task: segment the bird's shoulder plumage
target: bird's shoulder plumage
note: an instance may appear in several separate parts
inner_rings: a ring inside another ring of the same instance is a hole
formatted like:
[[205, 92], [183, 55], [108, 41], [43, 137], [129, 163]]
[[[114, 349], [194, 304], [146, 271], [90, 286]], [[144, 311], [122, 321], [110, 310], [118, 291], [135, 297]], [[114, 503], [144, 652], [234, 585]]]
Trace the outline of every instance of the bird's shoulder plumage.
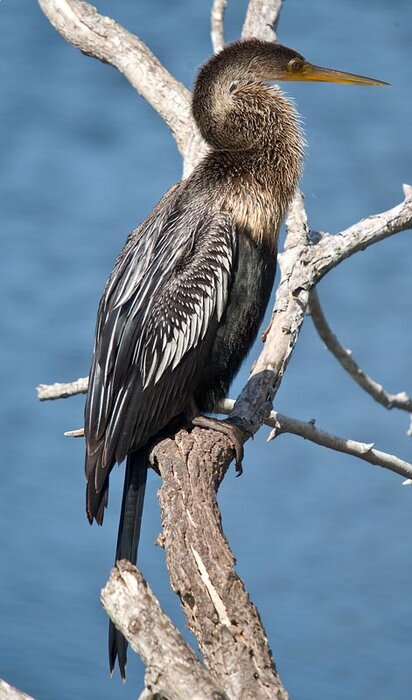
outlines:
[[211, 343], [226, 306], [236, 248], [235, 226], [229, 214], [211, 211], [206, 197], [199, 194], [197, 203], [188, 198], [186, 184], [182, 181], [168, 192], [142, 225], [130, 235], [107, 282], [98, 311], [94, 351], [85, 413], [86, 459], [86, 475], [88, 482], [88, 515], [101, 521], [106, 498], [108, 475], [114, 463], [122, 461], [127, 454], [143, 445], [175, 416], [183, 410], [195, 387], [198, 375], [206, 360]]

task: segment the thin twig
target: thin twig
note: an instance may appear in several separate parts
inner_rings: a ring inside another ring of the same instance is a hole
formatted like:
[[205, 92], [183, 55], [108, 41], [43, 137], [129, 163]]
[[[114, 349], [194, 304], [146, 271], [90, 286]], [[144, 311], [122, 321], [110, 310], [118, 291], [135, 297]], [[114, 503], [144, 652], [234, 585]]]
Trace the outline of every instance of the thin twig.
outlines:
[[310, 293], [309, 302], [309, 310], [314, 324], [319, 334], [326, 346], [335, 357], [356, 382], [379, 403], [389, 409], [395, 408], [412, 413], [412, 399], [404, 392], [400, 392], [396, 394], [390, 394], [385, 389], [366, 374], [355, 361], [351, 355], [351, 351], [345, 348], [340, 342], [329, 326], [320, 304], [319, 297], [315, 287]]
[[[349, 439], [342, 438], [315, 427], [313, 421], [305, 422], [289, 417], [276, 411], [272, 411], [264, 423], [274, 429], [268, 439], [272, 440], [283, 432], [293, 434], [330, 449], [355, 456], [374, 465], [383, 467], [399, 474], [407, 479], [412, 479], [412, 464], [393, 455], [374, 449], [374, 443], [363, 443]], [[233, 409], [235, 401], [226, 399], [218, 405], [219, 412], [228, 415]]]
[[56, 383], [49, 385], [45, 384], [41, 384], [36, 388], [37, 396], [40, 401], [53, 400], [70, 397], [80, 393], [86, 393], [88, 386], [88, 377], [84, 377], [68, 383]]
[[412, 464], [405, 461], [395, 456], [375, 449], [373, 443], [362, 443], [349, 439], [342, 438], [319, 429], [311, 422], [305, 423], [295, 419], [291, 419], [281, 414], [276, 414], [276, 421], [277, 425], [270, 435], [269, 440], [273, 439], [282, 433], [292, 433], [328, 448], [355, 456], [374, 465], [383, 467], [401, 475], [408, 479], [412, 479]]
[[211, 13], [211, 37], [213, 49], [215, 53], [221, 50], [224, 46], [224, 15], [227, 3], [227, 0], [214, 0], [213, 3]]
[[75, 429], [64, 432], [64, 436], [67, 437], [76, 438], [80, 438], [84, 437], [84, 428], [82, 427], [83, 428]]

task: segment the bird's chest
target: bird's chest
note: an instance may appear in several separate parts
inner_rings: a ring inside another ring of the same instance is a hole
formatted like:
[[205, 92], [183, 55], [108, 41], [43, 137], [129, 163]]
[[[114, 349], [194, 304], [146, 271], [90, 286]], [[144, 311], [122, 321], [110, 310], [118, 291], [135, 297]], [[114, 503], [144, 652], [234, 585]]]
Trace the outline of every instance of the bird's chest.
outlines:
[[200, 407], [204, 410], [212, 410], [214, 404], [226, 395], [231, 382], [254, 342], [265, 312], [273, 285], [276, 266], [276, 255], [265, 246], [255, 244], [245, 232], [240, 231], [238, 235], [238, 249], [226, 309], [212, 343], [211, 351], [199, 385], [197, 400]]
[[228, 347], [235, 352], [238, 345], [244, 354], [248, 351], [255, 338], [267, 305], [273, 285], [276, 266], [276, 254], [264, 244], [256, 244], [249, 236], [247, 232], [240, 230], [238, 236], [238, 249], [232, 284], [230, 289], [227, 307], [222, 326], [221, 333]]
[[253, 167], [253, 163], [249, 165], [242, 164], [238, 171], [232, 167], [228, 181], [221, 189], [221, 209], [229, 212], [240, 231], [249, 231], [254, 241], [264, 245], [272, 251], [276, 249], [278, 233], [288, 205], [293, 194], [295, 182], [289, 181], [288, 173], [278, 158], [275, 157], [259, 167]]

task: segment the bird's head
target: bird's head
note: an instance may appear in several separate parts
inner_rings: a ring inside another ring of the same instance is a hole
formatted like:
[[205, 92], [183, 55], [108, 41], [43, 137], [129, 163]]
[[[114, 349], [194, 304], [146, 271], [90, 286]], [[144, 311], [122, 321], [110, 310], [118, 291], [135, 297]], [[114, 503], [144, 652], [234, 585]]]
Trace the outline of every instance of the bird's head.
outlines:
[[[388, 85], [388, 83], [368, 77], [318, 66], [310, 63], [299, 53], [280, 44], [250, 40], [250, 49], [253, 54], [245, 68], [248, 73], [261, 80], [268, 81], [291, 81], [330, 82], [366, 86], [381, 86]], [[239, 47], [243, 44], [239, 43]]]
[[[385, 82], [362, 76], [317, 66], [310, 63], [299, 53], [280, 44], [251, 38], [229, 44], [207, 61], [198, 74], [193, 94], [192, 111], [198, 126], [205, 140], [212, 146], [219, 149], [234, 150], [244, 150], [250, 147], [267, 133], [273, 143], [273, 129], [269, 135], [268, 114], [273, 117], [275, 111], [287, 117], [289, 123], [297, 117], [291, 106], [282, 99], [280, 91], [269, 90], [264, 83], [286, 81], [311, 81], [343, 83], [354, 85], [373, 86], [388, 85]], [[272, 118], [272, 126], [276, 127], [276, 118]]]
[[363, 76], [318, 66], [310, 63], [299, 52], [274, 42], [269, 42], [254, 38], [229, 43], [218, 53], [211, 57], [201, 70], [198, 76], [198, 81], [203, 82], [202, 78], [207, 78], [208, 82], [213, 82], [219, 78], [267, 82], [290, 81], [331, 82], [365, 86], [383, 86], [389, 83]]

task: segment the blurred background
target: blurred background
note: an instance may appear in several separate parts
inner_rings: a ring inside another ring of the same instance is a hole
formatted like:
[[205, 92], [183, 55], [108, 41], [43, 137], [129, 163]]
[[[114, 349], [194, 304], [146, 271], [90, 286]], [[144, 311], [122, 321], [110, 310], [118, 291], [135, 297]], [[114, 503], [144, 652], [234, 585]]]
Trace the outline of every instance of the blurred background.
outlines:
[[[75, 379], [88, 373], [97, 305], [105, 280], [129, 231], [137, 225], [181, 173], [181, 160], [171, 136], [160, 118], [113, 68], [85, 56], [63, 41], [33, 2], [4, 0], [0, 4], [0, 242], [0, 386], [1, 475], [0, 506], [1, 573], [0, 578], [0, 676], [41, 700], [98, 697], [102, 700], [132, 700], [142, 688], [144, 668], [133, 652], [129, 656], [127, 684], [107, 675], [107, 619], [99, 603], [99, 591], [106, 581], [113, 561], [123, 468], [114, 471], [104, 528], [89, 527], [84, 512], [83, 441], [65, 439], [62, 432], [82, 426], [83, 396], [42, 405], [36, 400], [35, 385]], [[237, 558], [238, 570], [263, 618], [281, 677], [294, 700], [357, 700], [361, 698], [409, 700], [412, 638], [410, 605], [412, 493], [396, 475], [287, 435], [266, 444], [267, 429], [247, 445], [243, 477], [236, 480], [232, 469], [219, 494], [225, 530]], [[283, 6], [278, 39], [319, 64], [391, 81], [391, 88], [377, 89], [325, 84], [285, 84], [302, 113], [309, 146], [303, 183], [311, 228], [336, 232], [370, 214], [388, 209], [403, 199], [401, 184], [412, 181], [411, 154], [412, 6], [409, 0], [288, 1]], [[411, 354], [412, 240], [409, 230], [350, 259], [321, 283], [319, 290], [330, 324], [364, 369], [391, 391], [412, 391]], [[408, 416], [376, 406], [347, 376], [318, 339], [308, 318], [275, 404], [279, 410], [347, 437], [376, 443], [377, 447], [412, 461], [412, 442], [406, 435]], [[197, 68], [211, 53], [208, 0], [174, 0], [97, 0], [98, 10], [111, 15], [145, 40], [167, 68], [189, 87]], [[157, 499], [158, 476], [150, 474], [140, 549], [140, 566], [168, 614], [183, 628], [179, 604], [169, 589], [162, 551], [153, 545], [160, 528]], [[226, 39], [238, 38], [247, 1], [228, 1]], [[258, 342], [230, 392], [234, 398], [247, 379], [248, 368], [261, 347]]]

